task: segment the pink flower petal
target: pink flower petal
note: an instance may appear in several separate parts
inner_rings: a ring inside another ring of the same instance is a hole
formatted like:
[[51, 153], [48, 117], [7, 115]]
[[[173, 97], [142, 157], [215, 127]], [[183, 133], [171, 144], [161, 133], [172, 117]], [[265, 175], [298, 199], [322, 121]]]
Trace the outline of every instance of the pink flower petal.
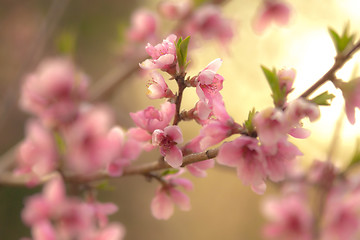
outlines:
[[190, 200], [188, 196], [180, 191], [174, 188], [170, 188], [169, 191], [170, 196], [173, 202], [178, 205], [181, 210], [184, 211], [189, 211], [191, 207], [190, 202]]
[[178, 126], [169, 126], [164, 129], [165, 134], [171, 138], [172, 140], [178, 144], [181, 144], [183, 142], [183, 138], [181, 130]]
[[170, 166], [174, 168], [178, 168], [182, 165], [183, 161], [183, 157], [182, 152], [177, 146], [173, 146], [168, 150], [166, 151], [166, 155], [164, 159]]
[[165, 191], [161, 189], [159, 189], [156, 193], [156, 194], [151, 203], [151, 209], [152, 215], [156, 218], [160, 220], [165, 220], [169, 219], [172, 215], [174, 211], [174, 205], [172, 201]]

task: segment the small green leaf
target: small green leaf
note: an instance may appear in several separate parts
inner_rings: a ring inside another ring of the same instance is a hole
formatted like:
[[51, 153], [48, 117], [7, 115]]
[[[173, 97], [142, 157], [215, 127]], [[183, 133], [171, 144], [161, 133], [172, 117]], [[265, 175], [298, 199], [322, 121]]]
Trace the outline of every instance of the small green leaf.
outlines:
[[332, 100], [335, 96], [335, 95], [327, 93], [329, 92], [327, 91], [325, 92], [324, 92], [312, 99], [310, 101], [318, 105], [328, 106], [330, 105]]
[[349, 24], [347, 24], [344, 28], [343, 32], [341, 36], [334, 30], [331, 28], [328, 29], [331, 37], [335, 46], [336, 50], [338, 54], [343, 52], [347, 48], [352, 45], [353, 45], [353, 41], [355, 37], [355, 35], [353, 34], [349, 34]]
[[161, 176], [164, 176], [178, 173], [179, 171], [179, 169], [168, 169], [164, 171], [161, 173]]
[[177, 55], [178, 63], [180, 67], [180, 68], [184, 68], [185, 65], [186, 67], [187, 60], [187, 56], [188, 46], [190, 38], [190, 36], [188, 36], [188, 37], [184, 39], [180, 38], [179, 39], [175, 45], [176, 45], [176, 51]]
[[110, 185], [108, 180], [104, 180], [102, 181], [96, 185], [96, 189], [106, 191], [114, 191], [115, 189], [114, 187]]
[[66, 55], [71, 55], [75, 52], [76, 40], [76, 36], [72, 31], [66, 30], [64, 30], [56, 40], [56, 46], [59, 53]]
[[57, 132], [55, 131], [53, 134], [56, 145], [58, 150], [61, 155], [62, 153], [62, 155], [66, 153], [66, 144], [64, 140], [61, 135]]
[[276, 106], [281, 105], [281, 104], [284, 100], [286, 96], [286, 88], [282, 89], [280, 89], [280, 86], [278, 77], [276, 71], [276, 69], [273, 69], [272, 71], [264, 66], [261, 66], [261, 67], [266, 78], [270, 86], [272, 92], [272, 96], [274, 103]]
[[245, 127], [251, 135], [252, 132], [254, 132], [254, 129], [253, 122], [252, 122], [254, 115], [255, 117], [256, 111], [254, 107], [250, 112], [249, 110], [248, 118], [244, 123]]

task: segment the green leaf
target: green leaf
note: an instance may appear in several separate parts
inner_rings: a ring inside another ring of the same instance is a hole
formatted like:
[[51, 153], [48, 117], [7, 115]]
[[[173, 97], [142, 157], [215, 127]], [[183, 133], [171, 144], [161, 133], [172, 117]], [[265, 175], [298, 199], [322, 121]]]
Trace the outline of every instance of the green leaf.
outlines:
[[342, 53], [347, 48], [352, 45], [353, 45], [353, 41], [355, 37], [355, 35], [353, 34], [349, 34], [349, 24], [347, 24], [344, 28], [343, 32], [341, 36], [334, 30], [331, 28], [328, 29], [331, 37], [335, 46], [336, 50], [338, 54]]
[[255, 117], [256, 111], [254, 107], [250, 112], [249, 110], [248, 118], [244, 123], [245, 127], [248, 131], [250, 133], [254, 132], [254, 127], [252, 122], [254, 115]]
[[64, 140], [61, 135], [57, 132], [55, 131], [53, 134], [56, 145], [58, 150], [61, 155], [62, 153], [62, 155], [66, 153], [66, 144]]
[[96, 189], [106, 191], [114, 191], [115, 189], [114, 187], [110, 185], [108, 180], [103, 180], [105, 181], [102, 181], [98, 184], [96, 185]]
[[175, 45], [176, 45], [176, 51], [177, 55], [178, 63], [180, 67], [181, 68], [185, 68], [183, 67], [187, 65], [187, 57], [188, 45], [190, 40], [190, 36], [188, 36], [188, 37], [184, 39], [180, 38], [179, 39]]
[[161, 173], [161, 176], [164, 176], [178, 173], [179, 171], [179, 169], [168, 169], [164, 171]]
[[276, 71], [276, 69], [273, 69], [272, 71], [264, 66], [261, 66], [263, 72], [270, 86], [272, 93], [272, 97], [276, 106], [280, 105], [284, 100], [286, 95], [286, 88], [284, 89], [280, 89], [279, 80]]
[[335, 96], [335, 95], [327, 93], [329, 92], [327, 91], [325, 92], [324, 92], [312, 99], [310, 101], [318, 105], [328, 106], [332, 103], [331, 102]]
[[66, 55], [72, 55], [75, 51], [76, 42], [76, 38], [75, 34], [71, 31], [70, 30], [66, 30], [62, 32], [56, 40], [56, 46], [59, 53]]

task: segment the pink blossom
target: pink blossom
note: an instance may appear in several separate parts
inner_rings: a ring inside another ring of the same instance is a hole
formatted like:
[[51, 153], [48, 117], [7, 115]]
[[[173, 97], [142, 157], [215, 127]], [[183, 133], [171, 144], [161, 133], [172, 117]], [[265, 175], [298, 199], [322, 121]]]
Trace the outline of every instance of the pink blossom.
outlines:
[[277, 74], [279, 82], [280, 88], [281, 89], [286, 89], [286, 94], [289, 94], [293, 89], [292, 87], [296, 76], [296, 72], [295, 69], [291, 68], [291, 69], [284, 68], [280, 70], [279, 70]]
[[256, 33], [261, 34], [263, 33], [265, 29], [269, 26], [271, 22], [275, 22], [276, 24], [280, 26], [284, 26], [288, 24], [290, 17], [291, 11], [289, 6], [285, 3], [279, 0], [264, 0], [262, 3], [261, 7], [255, 18], [253, 27]]
[[180, 186], [187, 190], [192, 190], [193, 186], [191, 182], [187, 179], [182, 178], [178, 178], [179, 175], [183, 173], [183, 171], [179, 171], [179, 173], [165, 176], [165, 180], [167, 183], [161, 186], [156, 190], [156, 194], [151, 203], [151, 209], [152, 215], [156, 218], [160, 220], [165, 220], [169, 219], [172, 215], [174, 210], [174, 204], [176, 204], [182, 211], [186, 211], [190, 210], [190, 200], [187, 195], [186, 195], [176, 188]]
[[75, 239], [84, 240], [89, 239], [94, 240], [117, 239], [123, 236], [124, 231], [121, 226], [114, 229], [113, 224], [108, 226], [107, 215], [114, 213], [117, 209], [115, 205], [109, 203], [103, 204], [95, 202], [91, 204], [87, 203], [83, 203], [78, 199], [73, 197], [69, 198], [66, 196], [64, 182], [59, 178], [55, 178], [44, 186], [42, 193], [33, 196], [27, 199], [25, 203], [25, 208], [22, 213], [23, 221], [32, 228], [32, 235], [34, 239], [40, 239], [49, 240], [54, 239], [68, 240]]
[[309, 101], [302, 98], [299, 98], [289, 103], [284, 112], [287, 124], [288, 130], [289, 128], [288, 133], [294, 137], [299, 138], [305, 138], [309, 136], [310, 132], [307, 130], [302, 128], [300, 122], [303, 118], [308, 117], [311, 122], [315, 121], [316, 120], [320, 117], [320, 112], [319, 108], [316, 104], [309, 102]]
[[264, 145], [271, 146], [275, 145], [282, 139], [286, 139], [288, 130], [286, 124], [286, 120], [283, 111], [276, 108], [268, 108], [256, 114], [253, 119], [253, 124], [256, 128], [260, 141]]
[[151, 106], [145, 109], [146, 110], [139, 111], [135, 113], [130, 113], [130, 115], [133, 120], [137, 126], [147, 131], [152, 134], [154, 130], [159, 129], [163, 130], [166, 126], [168, 126], [172, 118], [174, 117], [175, 113], [175, 104], [172, 104], [168, 102], [166, 102], [161, 105], [161, 109], [160, 110], [156, 110], [155, 108]]
[[83, 233], [87, 236], [81, 238], [81, 240], [119, 240], [123, 239], [125, 235], [125, 231], [124, 227], [120, 224], [116, 224], [114, 223], [112, 224], [111, 224], [102, 229], [95, 231], [89, 232], [91, 233], [87, 232]]
[[253, 191], [259, 194], [263, 194], [266, 189], [266, 185], [264, 181], [266, 177], [265, 159], [258, 142], [257, 139], [245, 136], [241, 136], [233, 141], [224, 143], [220, 148], [217, 158], [218, 163], [224, 165], [232, 167], [236, 167], [238, 176], [242, 181], [246, 185], [250, 185]]
[[179, 127], [177, 126], [169, 126], [165, 128], [163, 129], [165, 130], [157, 129], [153, 132], [152, 139], [152, 143], [160, 147], [160, 153], [165, 157], [164, 160], [172, 167], [177, 168], [181, 166], [182, 164], [183, 156], [182, 152], [177, 146], [177, 144], [182, 143], [183, 139], [181, 131]]
[[173, 20], [181, 19], [187, 15], [189, 13], [192, 6], [192, 2], [188, 0], [184, 0], [180, 1], [165, 1], [160, 3], [159, 6], [159, 10], [162, 15], [167, 18]]
[[41, 118], [46, 124], [51, 126], [70, 122], [77, 116], [79, 103], [85, 98], [88, 82], [87, 77], [82, 73], [76, 70], [72, 63], [68, 59], [58, 58], [56, 59], [49, 59], [41, 63], [36, 71], [26, 77], [22, 89], [20, 103], [22, 108], [26, 111], [34, 114]]
[[223, 60], [219, 59], [215, 59], [215, 60], [208, 64], [208, 65], [205, 69], [201, 71], [196, 79], [197, 83], [196, 90], [198, 96], [199, 96], [200, 100], [205, 102], [211, 105], [212, 103], [212, 99], [218, 95], [219, 95], [219, 92], [222, 88], [224, 78], [220, 75], [216, 73], [220, 67]]
[[183, 35], [190, 36], [194, 35], [196, 33], [200, 33], [204, 39], [208, 39], [217, 38], [221, 43], [225, 44], [229, 42], [232, 38], [234, 34], [232, 24], [230, 20], [223, 17], [219, 7], [211, 4], [206, 4], [196, 10], [183, 29], [184, 33]]
[[328, 187], [332, 186], [333, 182], [335, 179], [337, 174], [337, 170], [336, 168], [331, 162], [327, 161], [323, 161], [315, 160], [312, 165], [309, 171], [308, 175], [309, 181], [315, 184], [317, 184], [325, 188], [330, 188]]
[[129, 40], [139, 42], [149, 41], [155, 37], [155, 34], [157, 26], [157, 21], [155, 15], [155, 14], [150, 11], [143, 9], [141, 9], [134, 12], [131, 17], [131, 26], [127, 33], [127, 36]]
[[105, 167], [113, 157], [112, 144], [108, 137], [108, 133], [112, 124], [112, 117], [109, 111], [106, 108], [96, 107], [83, 112], [73, 124], [64, 130], [64, 135], [67, 145], [66, 155], [67, 155], [65, 164], [68, 169], [77, 173], [84, 174], [91, 174]]
[[148, 59], [141, 63], [140, 67], [147, 70], [156, 69], [160, 69], [163, 71], [169, 72], [170, 74], [174, 73], [174, 71], [176, 67], [176, 49], [175, 45], [176, 35], [169, 35], [161, 44], [157, 44], [154, 48], [149, 42], [146, 47], [146, 52], [150, 55], [152, 59]]
[[206, 170], [214, 167], [215, 163], [214, 159], [211, 159], [207, 160], [191, 164], [187, 165], [186, 167], [189, 172], [193, 175], [197, 177], [206, 177], [207, 175]]
[[112, 151], [112, 158], [108, 164], [107, 168], [109, 175], [114, 176], [118, 176], [122, 175], [123, 170], [126, 166], [130, 165], [131, 161], [135, 159], [140, 155], [142, 148], [141, 143], [129, 136], [125, 139], [126, 137], [124, 131], [119, 127], [115, 127], [111, 129], [108, 135], [111, 147], [110, 151]]
[[360, 78], [356, 78], [356, 79], [342, 85], [341, 88], [345, 101], [345, 108], [346, 114], [348, 119], [351, 124], [355, 124], [355, 108], [360, 108]]
[[153, 99], [166, 98], [170, 98], [174, 96], [174, 95], [170, 89], [168, 87], [162, 75], [154, 71], [151, 73], [152, 80], [149, 81], [147, 85], [148, 90], [147, 94], [149, 98]]
[[274, 239], [280, 239], [285, 240], [289, 239], [296, 240], [312, 240], [312, 231], [313, 219], [305, 197], [299, 194], [290, 194], [280, 199], [269, 199], [265, 202], [264, 207], [264, 212], [271, 222], [266, 225], [264, 229], [264, 235], [269, 238]]
[[277, 142], [275, 147], [271, 147], [262, 145], [261, 147], [263, 152], [265, 156], [266, 167], [266, 171], [269, 178], [273, 181], [277, 182], [282, 180], [285, 178], [290, 161], [294, 160], [298, 156], [303, 155], [296, 146], [289, 142], [285, 139]]
[[353, 178], [346, 182], [340, 182], [334, 186], [328, 195], [323, 218], [324, 220], [324, 227], [321, 240], [326, 240], [357, 239], [359, 235], [360, 231], [359, 232], [360, 222], [359, 216], [360, 210], [360, 194], [358, 182], [354, 184]]
[[42, 221], [34, 226], [32, 229], [32, 236], [33, 236], [35, 240], [57, 240], [56, 233], [53, 227], [49, 221]]
[[15, 172], [17, 174], [27, 174], [30, 178], [28, 184], [33, 185], [37, 183], [41, 177], [54, 171], [57, 165], [57, 159], [58, 159], [56, 147], [53, 136], [38, 122], [34, 120], [30, 120], [27, 124], [26, 129], [26, 139], [21, 143], [18, 151], [17, 160], [17, 166]]
[[226, 111], [224, 103], [220, 94], [212, 98], [212, 112], [213, 118], [208, 120], [209, 121], [204, 121], [204, 125], [200, 132], [200, 137], [199, 141], [200, 151], [202, 151], [209, 147], [221, 142], [223, 140], [231, 135], [238, 130], [239, 126], [229, 115]]

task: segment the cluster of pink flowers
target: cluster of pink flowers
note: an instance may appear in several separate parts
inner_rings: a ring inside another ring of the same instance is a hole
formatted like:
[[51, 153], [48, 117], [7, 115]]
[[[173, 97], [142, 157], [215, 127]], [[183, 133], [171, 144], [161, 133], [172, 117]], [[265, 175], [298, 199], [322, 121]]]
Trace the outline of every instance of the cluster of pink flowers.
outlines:
[[[286, 104], [285, 109], [275, 108], [268, 108], [260, 112], [256, 113], [252, 120], [258, 138], [247, 136], [241, 136], [232, 142], [224, 143], [221, 147], [217, 158], [219, 163], [229, 166], [237, 168], [239, 178], [247, 185], [251, 185], [252, 189], [257, 193], [262, 194], [266, 190], [265, 180], [267, 177], [271, 180], [276, 182], [284, 179], [286, 175], [286, 170], [291, 161], [302, 154], [295, 145], [288, 141], [288, 135], [299, 138], [304, 138], [309, 135], [307, 130], [302, 128], [300, 122], [303, 118], [308, 117], [312, 121], [316, 120], [320, 115], [319, 109], [317, 105], [301, 98]], [[291, 88], [295, 77], [293, 70], [282, 70], [278, 72], [280, 86], [284, 86], [287, 93], [291, 92]], [[285, 72], [289, 79], [284, 77]]]
[[[108, 169], [112, 175], [121, 173], [121, 168], [114, 172], [115, 166], [126, 166], [139, 155], [142, 149], [140, 143], [136, 141], [128, 134], [119, 133], [111, 130], [114, 126], [111, 112], [105, 106], [91, 106], [85, 102], [86, 90], [87, 83], [84, 78], [82, 73], [77, 71], [69, 59], [50, 59], [41, 64], [37, 71], [25, 79], [21, 99], [21, 105], [26, 110], [34, 114], [37, 118], [29, 122], [25, 140], [21, 143], [18, 158], [17, 174], [28, 174], [30, 186], [35, 184], [45, 175], [60, 168], [64, 171], [85, 175], [91, 175], [102, 169]], [[121, 148], [125, 144], [127, 148]]]
[[123, 226], [118, 223], [108, 223], [107, 216], [117, 211], [117, 206], [111, 203], [99, 203], [90, 197], [84, 202], [77, 198], [73, 197], [67, 197], [64, 184], [60, 178], [55, 178], [45, 185], [42, 193], [30, 197], [26, 200], [25, 207], [22, 213], [22, 219], [27, 225], [31, 227], [33, 239], [38, 240], [54, 240], [58, 239], [67, 240], [75, 239], [84, 240], [115, 240], [122, 239], [125, 233]]
[[[58, 171], [66, 176], [70, 174], [87, 178], [101, 172], [106, 172], [111, 176], [120, 176], [126, 166], [130, 165], [131, 161], [137, 158], [142, 151], [143, 145], [129, 132], [125, 132], [119, 127], [114, 126], [111, 112], [104, 106], [89, 105], [86, 101], [86, 88], [88, 84], [84, 74], [77, 70], [69, 59], [60, 58], [47, 60], [41, 64], [37, 70], [26, 78], [22, 89], [21, 102], [23, 109], [35, 115], [35, 119], [28, 120], [25, 140], [20, 144], [17, 159], [16, 175], [26, 175], [28, 186], [34, 186], [41, 182], [46, 176]], [[107, 215], [116, 211], [116, 206], [112, 204], [100, 204], [94, 199], [85, 203], [78, 199], [66, 197], [64, 184], [61, 179], [51, 180], [44, 188], [43, 194], [31, 197], [26, 201], [23, 216], [24, 222], [32, 228], [32, 235], [35, 240], [46, 239], [77, 239], [90, 240], [121, 239], [125, 232], [120, 224], [107, 224]]]
[[[295, 239], [308, 240], [319, 239], [324, 240], [357, 239], [360, 233], [359, 229], [360, 223], [359, 215], [360, 211], [359, 204], [360, 199], [359, 180], [356, 176], [349, 178], [337, 178], [338, 170], [329, 162], [315, 161], [307, 175], [303, 174], [295, 176], [290, 176], [295, 180], [282, 186], [281, 196], [276, 198], [268, 198], [265, 202], [263, 210], [265, 215], [271, 221], [264, 227], [264, 235], [270, 239]], [[319, 195], [323, 202], [313, 202], [313, 188], [315, 188], [315, 194]], [[314, 206], [312, 204], [321, 204]]]

